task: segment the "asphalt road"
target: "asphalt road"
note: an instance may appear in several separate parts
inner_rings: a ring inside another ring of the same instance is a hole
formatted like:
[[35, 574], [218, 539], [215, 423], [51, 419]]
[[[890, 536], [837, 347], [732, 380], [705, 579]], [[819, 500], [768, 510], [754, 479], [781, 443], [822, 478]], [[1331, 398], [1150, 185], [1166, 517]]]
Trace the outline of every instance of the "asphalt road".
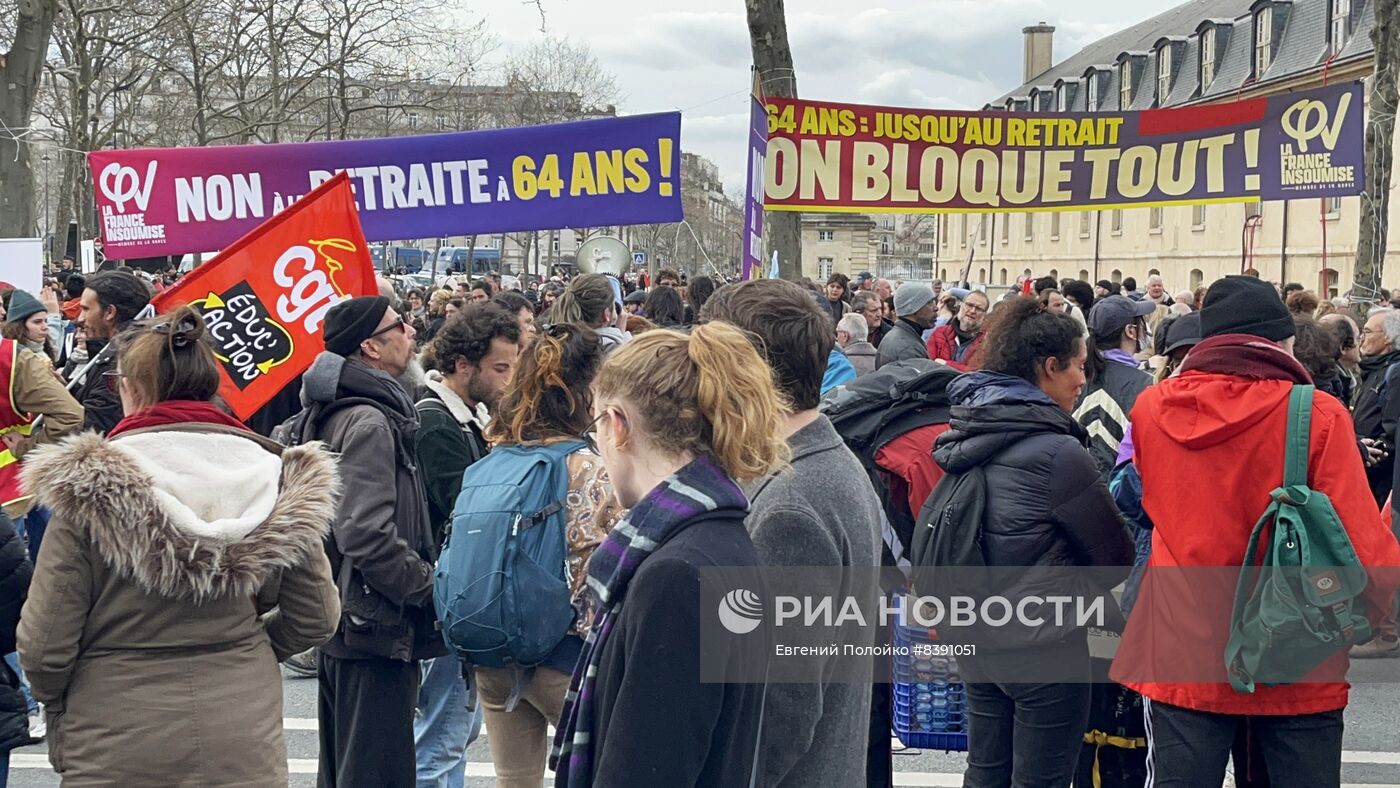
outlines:
[[[1352, 678], [1354, 685], [1345, 720], [1343, 784], [1400, 787], [1400, 682], [1393, 679], [1400, 670], [1400, 659], [1353, 663]], [[314, 680], [285, 678], [284, 682], [286, 727], [291, 771], [290, 785], [305, 788], [314, 787], [317, 752], [316, 725], [316, 684]], [[895, 754], [896, 784], [900, 786], [961, 786], [964, 761], [962, 753], [922, 752], [911, 750]], [[18, 750], [13, 754], [9, 785], [26, 788], [58, 786], [58, 779], [49, 769], [43, 745]], [[469, 749], [468, 788], [488, 788], [494, 784], [493, 773], [485, 732]]]

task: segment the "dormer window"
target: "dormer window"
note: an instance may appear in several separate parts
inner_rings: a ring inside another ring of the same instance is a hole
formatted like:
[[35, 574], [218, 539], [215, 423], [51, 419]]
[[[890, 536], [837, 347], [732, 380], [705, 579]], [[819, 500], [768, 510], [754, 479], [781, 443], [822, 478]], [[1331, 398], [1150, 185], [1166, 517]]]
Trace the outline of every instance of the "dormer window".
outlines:
[[1213, 27], [1204, 31], [1200, 37], [1200, 73], [1201, 89], [1203, 93], [1214, 80], [1216, 73], [1216, 49], [1217, 33]]
[[1119, 64], [1120, 90], [1120, 111], [1126, 111], [1131, 107], [1133, 96], [1132, 71], [1132, 65], [1130, 60], [1125, 59]]
[[1331, 6], [1329, 52], [1334, 55], [1340, 52], [1345, 45], [1350, 34], [1350, 22], [1352, 6], [1351, 0], [1330, 0]]
[[1069, 108], [1068, 94], [1069, 92], [1067, 84], [1061, 84], [1056, 91], [1056, 112], [1067, 112]]
[[1265, 5], [1255, 14], [1254, 35], [1254, 75], [1256, 79], [1261, 79], [1272, 61], [1273, 47], [1272, 37], [1273, 25], [1273, 10], [1271, 6]]
[[1157, 63], [1157, 106], [1166, 106], [1171, 91], [1172, 81], [1172, 46], [1168, 44], [1158, 48]]

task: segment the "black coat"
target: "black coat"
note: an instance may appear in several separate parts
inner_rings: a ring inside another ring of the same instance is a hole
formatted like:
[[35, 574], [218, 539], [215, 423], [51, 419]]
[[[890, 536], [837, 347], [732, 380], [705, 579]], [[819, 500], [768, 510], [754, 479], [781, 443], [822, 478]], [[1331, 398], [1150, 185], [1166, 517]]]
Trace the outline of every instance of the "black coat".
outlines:
[[[112, 353], [89, 368], [83, 381], [73, 394], [84, 408], [83, 430], [93, 430], [105, 435], [120, 421], [124, 414], [120, 397], [103, 374], [116, 369], [116, 355]], [[101, 341], [88, 341], [89, 359], [97, 359], [107, 343]]]
[[[16, 631], [32, 574], [32, 567], [24, 541], [18, 534], [9, 517], [0, 512], [0, 655], [16, 651]], [[0, 752], [6, 752], [30, 743], [28, 732], [28, 708], [21, 691], [18, 675], [5, 663], [0, 660]]]
[[[734, 573], [733, 588], [761, 589], [756, 552], [739, 512], [715, 512], [682, 529], [648, 556], [632, 578], [609, 638], [603, 643], [597, 675], [595, 715], [593, 722], [595, 785], [616, 788], [670, 786], [747, 786], [754, 761], [762, 685], [740, 681], [700, 683], [701, 664], [712, 665], [724, 657], [714, 648], [701, 654], [700, 571]], [[757, 652], [728, 654], [728, 664], [746, 663], [750, 682], [766, 648], [756, 632], [740, 642], [757, 646]]]
[[[983, 554], [988, 567], [1101, 567], [1093, 572], [994, 572], [1001, 581], [994, 589], [1008, 596], [1078, 593], [1093, 594], [1110, 589], [1126, 577], [1134, 560], [1133, 541], [1086, 446], [1086, 433], [1073, 418], [1036, 387], [1020, 379], [992, 372], [973, 372], [949, 383], [951, 427], [935, 442], [934, 459], [947, 472], [954, 475], [981, 465], [989, 488], [983, 532]], [[1056, 641], [1068, 635], [1072, 629], [1047, 626], [1035, 630], [1007, 631], [1001, 647], [1018, 647]]]
[[[1400, 390], [1400, 369], [1394, 369], [1400, 362], [1400, 351], [1394, 351], [1385, 355], [1363, 358], [1360, 365], [1362, 379], [1355, 394], [1354, 423], [1357, 437], [1386, 441], [1389, 452], [1383, 459], [1366, 469], [1369, 484], [1378, 506], [1383, 504], [1391, 489], [1395, 468], [1396, 430], [1400, 420]], [[1387, 385], [1387, 375], [1391, 379]]]

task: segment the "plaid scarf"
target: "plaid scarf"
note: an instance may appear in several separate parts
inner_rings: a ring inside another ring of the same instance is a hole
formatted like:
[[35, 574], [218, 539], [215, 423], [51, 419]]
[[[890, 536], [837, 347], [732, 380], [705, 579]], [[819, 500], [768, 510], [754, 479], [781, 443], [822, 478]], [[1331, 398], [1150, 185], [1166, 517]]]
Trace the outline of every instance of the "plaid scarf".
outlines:
[[556, 773], [555, 788], [581, 788], [592, 785], [594, 761], [592, 730], [596, 701], [596, 680], [604, 644], [611, 633], [630, 582], [644, 560], [662, 544], [689, 525], [698, 516], [721, 510], [748, 511], [748, 498], [711, 457], [699, 456], [657, 486], [614, 528], [594, 552], [588, 564], [587, 585], [594, 598], [596, 616], [585, 642], [583, 653], [574, 671], [548, 763]]

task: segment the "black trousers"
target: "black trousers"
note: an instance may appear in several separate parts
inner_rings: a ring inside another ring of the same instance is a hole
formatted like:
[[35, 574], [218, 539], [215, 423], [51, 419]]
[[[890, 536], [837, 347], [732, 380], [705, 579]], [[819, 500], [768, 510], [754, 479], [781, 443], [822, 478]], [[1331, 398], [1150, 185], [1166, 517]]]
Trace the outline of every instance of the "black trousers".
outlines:
[[[1089, 719], [1093, 686], [1089, 681], [1089, 659], [1086, 639], [1080, 634], [1062, 643], [1005, 656], [982, 656], [958, 660], [962, 676], [966, 684], [968, 711], [968, 765], [964, 779], [964, 788], [1066, 788], [1072, 781]], [[1082, 666], [1081, 681], [1058, 683], [1014, 683], [992, 679], [1015, 674], [1007, 665], [1038, 656], [1048, 663]]]
[[[1221, 782], [1225, 774], [1227, 759], [1243, 726], [1247, 723], [1250, 753], [1246, 755], [1246, 763], [1262, 761], [1269, 775], [1287, 775], [1286, 784], [1313, 788], [1340, 788], [1343, 711], [1290, 716], [1246, 716], [1217, 714], [1186, 709], [1149, 700], [1145, 703], [1148, 734], [1148, 788], [1192, 788]], [[1257, 784], [1259, 776], [1255, 775], [1248, 782]]]
[[319, 788], [415, 788], [416, 768], [413, 726], [419, 679], [418, 663], [377, 658], [367, 659], [337, 659], [320, 652], [318, 668]]

